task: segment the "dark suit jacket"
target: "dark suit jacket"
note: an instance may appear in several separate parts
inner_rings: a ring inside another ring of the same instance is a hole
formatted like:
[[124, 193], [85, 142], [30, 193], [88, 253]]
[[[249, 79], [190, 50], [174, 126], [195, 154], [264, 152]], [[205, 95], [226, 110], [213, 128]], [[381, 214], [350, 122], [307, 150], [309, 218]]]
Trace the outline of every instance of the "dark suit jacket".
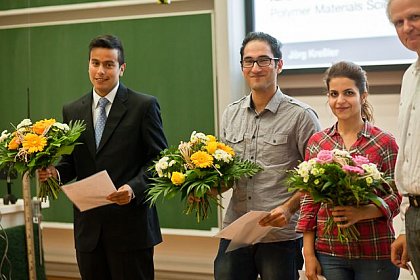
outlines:
[[86, 129], [77, 141], [83, 143], [77, 146], [71, 155], [64, 157], [56, 167], [60, 174], [61, 180], [64, 184], [74, 179], [80, 180], [103, 170], [107, 170], [113, 182], [117, 188], [125, 184], [130, 185], [136, 197], [128, 204], [122, 206], [115, 204], [100, 207], [83, 212], [74, 207], [74, 229], [76, 250], [90, 252], [95, 248], [100, 238], [108, 248], [120, 251], [134, 250], [152, 247], [162, 241], [156, 209], [145, 203], [145, 191], [148, 187], [147, 170], [151, 163], [167, 145], [166, 139], [163, 132], [159, 106], [155, 97], [134, 92], [120, 83], [117, 93], [108, 116], [99, 147], [96, 150], [92, 112], [92, 92], [63, 107], [63, 120], [66, 124], [71, 120], [84, 120], [86, 124]]

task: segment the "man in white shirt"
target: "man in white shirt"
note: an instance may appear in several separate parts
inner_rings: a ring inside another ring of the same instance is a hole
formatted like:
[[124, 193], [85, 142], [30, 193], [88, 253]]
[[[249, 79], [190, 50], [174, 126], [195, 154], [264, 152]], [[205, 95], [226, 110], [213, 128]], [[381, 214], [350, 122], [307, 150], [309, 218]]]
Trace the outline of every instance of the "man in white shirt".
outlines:
[[[399, 267], [403, 268], [407, 268], [407, 262], [411, 261], [415, 271], [420, 275], [420, 144], [419, 140], [420, 136], [420, 59], [418, 58], [407, 70], [404, 75], [402, 82], [401, 94], [399, 108], [398, 127], [399, 153], [397, 159], [395, 175], [396, 183], [399, 190], [404, 196], [401, 206], [401, 217], [403, 221], [401, 233], [391, 246], [391, 258], [393, 263]], [[400, 40], [407, 49], [414, 51], [420, 56], [420, 0], [388, 0], [387, 12], [389, 19], [394, 25]]]

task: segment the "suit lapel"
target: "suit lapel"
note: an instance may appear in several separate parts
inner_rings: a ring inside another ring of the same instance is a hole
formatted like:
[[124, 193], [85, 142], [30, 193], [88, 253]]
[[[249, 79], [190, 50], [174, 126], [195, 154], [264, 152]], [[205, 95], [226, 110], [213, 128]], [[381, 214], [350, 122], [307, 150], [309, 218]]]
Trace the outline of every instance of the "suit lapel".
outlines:
[[98, 153], [107, 142], [122, 119], [126, 113], [127, 109], [126, 105], [127, 97], [127, 88], [120, 83], [117, 93], [108, 116], [102, 136], [98, 147], [96, 153]]

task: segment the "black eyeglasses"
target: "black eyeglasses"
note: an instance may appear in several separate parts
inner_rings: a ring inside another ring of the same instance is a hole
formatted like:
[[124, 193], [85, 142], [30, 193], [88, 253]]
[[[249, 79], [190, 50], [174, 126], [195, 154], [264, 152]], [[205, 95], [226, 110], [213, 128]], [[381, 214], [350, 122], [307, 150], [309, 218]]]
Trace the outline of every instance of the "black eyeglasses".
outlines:
[[245, 68], [252, 68], [254, 65], [256, 62], [259, 67], [266, 67], [270, 65], [271, 65], [271, 61], [274, 60], [274, 61], [279, 60], [279, 58], [261, 57], [255, 60], [250, 58], [247, 58], [245, 59], [240, 62], [242, 67]]

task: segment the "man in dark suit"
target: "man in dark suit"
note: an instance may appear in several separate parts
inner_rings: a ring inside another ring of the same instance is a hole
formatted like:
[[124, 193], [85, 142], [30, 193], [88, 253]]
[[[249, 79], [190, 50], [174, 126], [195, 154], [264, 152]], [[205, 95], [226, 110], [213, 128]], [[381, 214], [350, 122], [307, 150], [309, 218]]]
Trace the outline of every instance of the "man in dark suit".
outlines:
[[[76, 146], [72, 154], [63, 158], [55, 167], [51, 166], [43, 170], [39, 170], [39, 177], [42, 182], [52, 175], [64, 183], [75, 179], [80, 180], [103, 170], [107, 171], [118, 190], [107, 197], [113, 204], [96, 208], [83, 212], [74, 207], [74, 230], [77, 260], [82, 279], [86, 280], [109, 279], [154, 279], [153, 247], [162, 241], [156, 209], [145, 203], [145, 191], [148, 187], [147, 168], [151, 162], [167, 144], [163, 131], [159, 105], [153, 96], [137, 93], [125, 87], [119, 80], [126, 67], [122, 45], [119, 39], [110, 35], [95, 37], [89, 45], [89, 74], [93, 89], [86, 95], [63, 107], [63, 119], [66, 124], [73, 120], [85, 120], [86, 129], [77, 141], [83, 143]], [[97, 131], [99, 126], [103, 126], [103, 134]], [[106, 98], [102, 107], [100, 98]]]

